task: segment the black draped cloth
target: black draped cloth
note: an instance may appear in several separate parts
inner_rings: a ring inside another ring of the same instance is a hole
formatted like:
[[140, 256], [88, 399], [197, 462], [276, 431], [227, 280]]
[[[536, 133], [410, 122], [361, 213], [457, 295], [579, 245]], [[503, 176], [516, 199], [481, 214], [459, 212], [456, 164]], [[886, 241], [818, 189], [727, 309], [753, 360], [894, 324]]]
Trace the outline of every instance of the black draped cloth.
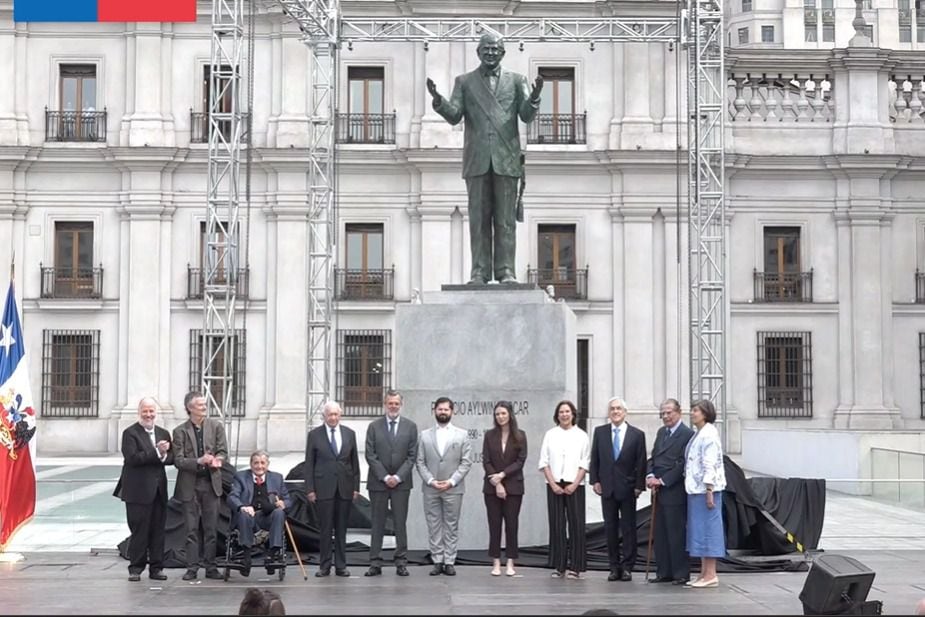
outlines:
[[[754, 477], [747, 479], [740, 467], [727, 457], [723, 457], [727, 486], [723, 501], [723, 509], [727, 556], [717, 563], [720, 572], [775, 571], [800, 571], [808, 568], [802, 552], [816, 549], [822, 532], [825, 506], [825, 480], [819, 479]], [[287, 519], [303, 563], [317, 563], [319, 525], [315, 506], [308, 501], [303, 488], [302, 462], [290, 471], [286, 478], [293, 505], [287, 512]], [[180, 503], [171, 497], [168, 506], [164, 567], [185, 567], [185, 530]], [[586, 525], [588, 570], [609, 570], [603, 522]], [[651, 507], [647, 506], [637, 511], [638, 558], [635, 570], [644, 571], [648, 542]], [[369, 501], [361, 495], [354, 503], [347, 526], [352, 529], [367, 529], [371, 527]], [[520, 547], [519, 565], [544, 567], [548, 556], [548, 545]], [[361, 542], [351, 542], [347, 547], [349, 565], [368, 565], [368, 546]], [[218, 537], [218, 554], [223, 555], [231, 515], [224, 499], [221, 503]], [[491, 564], [486, 550], [460, 550], [457, 565]], [[428, 551], [409, 551], [408, 560], [411, 564], [430, 564]], [[225, 495], [230, 491], [234, 469], [227, 461], [222, 472]], [[127, 559], [127, 538], [118, 547], [121, 555]], [[292, 546], [287, 533], [287, 550], [293, 563]], [[691, 559], [692, 571], [699, 570], [699, 559]], [[392, 534], [392, 522], [390, 518], [386, 523], [386, 534]], [[649, 564], [649, 571], [655, 573], [654, 553]], [[391, 551], [385, 550], [383, 557], [387, 562]]]

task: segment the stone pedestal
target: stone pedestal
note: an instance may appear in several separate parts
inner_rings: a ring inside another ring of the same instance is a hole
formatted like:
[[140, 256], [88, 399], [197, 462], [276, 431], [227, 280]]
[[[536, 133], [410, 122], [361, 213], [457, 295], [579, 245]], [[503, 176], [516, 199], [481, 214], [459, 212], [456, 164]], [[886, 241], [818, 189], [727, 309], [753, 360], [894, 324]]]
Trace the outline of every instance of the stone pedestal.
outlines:
[[[483, 434], [492, 427], [494, 402], [505, 399], [512, 401], [519, 427], [525, 431], [528, 443], [528, 458], [524, 468], [525, 494], [520, 515], [519, 540], [521, 547], [548, 543], [545, 487], [537, 463], [544, 432], [553, 426], [555, 404], [562, 399], [575, 400], [577, 379], [576, 316], [564, 302], [552, 302], [544, 291], [512, 286], [488, 285], [478, 290], [466, 288], [425, 293], [421, 304], [401, 304], [396, 307], [395, 348], [395, 384], [404, 396], [403, 413], [417, 423], [421, 431], [434, 425], [432, 406], [437, 397], [447, 395], [456, 403], [453, 424], [468, 431], [474, 460], [467, 478], [459, 532], [459, 549], [488, 549], [488, 529], [482, 489], [485, 472], [481, 462]], [[409, 548], [428, 549], [420, 486], [421, 478], [415, 471], [409, 515]]]

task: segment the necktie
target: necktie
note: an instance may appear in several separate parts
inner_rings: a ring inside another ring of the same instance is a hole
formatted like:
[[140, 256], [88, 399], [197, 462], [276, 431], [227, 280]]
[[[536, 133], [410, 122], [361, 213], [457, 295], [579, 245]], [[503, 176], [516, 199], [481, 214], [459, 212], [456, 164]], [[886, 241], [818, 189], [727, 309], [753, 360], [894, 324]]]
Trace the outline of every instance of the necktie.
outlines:
[[488, 77], [489, 89], [493, 92], [495, 91], [497, 86], [498, 76], [495, 72], [489, 72]]
[[265, 481], [263, 477], [256, 477], [255, 479], [256, 485], [261, 486]]
[[330, 443], [331, 449], [334, 455], [337, 456], [338, 452], [335, 435], [335, 428], [331, 426], [330, 431]]
[[153, 430], [149, 431], [146, 429], [152, 445], [156, 450], [156, 442], [155, 433]]
[[615, 462], [618, 458], [620, 453], [619, 430], [618, 428], [613, 428], [613, 458]]
[[392, 419], [389, 423], [389, 431], [390, 437], [394, 438], [396, 434], [396, 421]]

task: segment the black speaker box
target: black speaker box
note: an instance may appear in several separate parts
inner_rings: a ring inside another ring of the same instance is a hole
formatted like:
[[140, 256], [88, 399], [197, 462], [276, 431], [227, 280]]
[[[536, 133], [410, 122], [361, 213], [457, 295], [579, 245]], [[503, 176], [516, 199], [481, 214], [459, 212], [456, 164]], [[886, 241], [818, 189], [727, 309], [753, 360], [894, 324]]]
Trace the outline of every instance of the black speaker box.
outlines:
[[865, 602], [876, 573], [852, 557], [834, 554], [824, 554], [815, 559], [808, 573], [799, 597], [804, 606], [804, 615], [878, 614], [879, 614], [880, 602]]

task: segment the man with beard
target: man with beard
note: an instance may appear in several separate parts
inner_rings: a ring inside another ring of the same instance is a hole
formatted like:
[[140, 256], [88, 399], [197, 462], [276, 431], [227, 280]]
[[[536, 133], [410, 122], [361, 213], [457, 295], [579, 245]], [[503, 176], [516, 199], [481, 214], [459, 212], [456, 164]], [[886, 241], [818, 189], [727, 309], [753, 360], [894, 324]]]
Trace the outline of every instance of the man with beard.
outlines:
[[138, 403], [138, 422], [127, 427], [122, 433], [121, 450], [124, 461], [122, 472], [113, 494], [125, 502], [130, 535], [127, 552], [129, 563], [129, 581], [138, 582], [146, 564], [149, 568], [149, 578], [155, 580], [167, 580], [163, 567], [166, 516], [168, 499], [165, 466], [174, 462], [170, 433], [166, 429], [155, 425], [158, 404], [152, 397], [144, 397]]
[[429, 575], [433, 576], [444, 574], [453, 577], [456, 573], [454, 565], [457, 553], [459, 520], [465, 487], [464, 480], [472, 464], [472, 454], [466, 431], [451, 425], [454, 403], [447, 397], [439, 397], [435, 403], [434, 410], [436, 425], [423, 431], [418, 444], [416, 467], [423, 481], [422, 495], [425, 518], [428, 529], [431, 559], [434, 565]]

